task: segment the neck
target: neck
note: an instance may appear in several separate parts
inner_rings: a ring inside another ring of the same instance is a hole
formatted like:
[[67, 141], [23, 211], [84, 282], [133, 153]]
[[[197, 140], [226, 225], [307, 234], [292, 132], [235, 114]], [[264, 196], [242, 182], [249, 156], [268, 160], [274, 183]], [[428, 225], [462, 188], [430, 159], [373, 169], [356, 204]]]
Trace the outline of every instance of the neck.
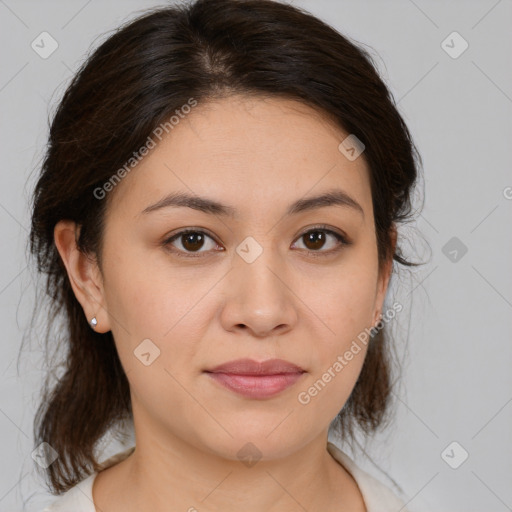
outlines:
[[[269, 460], [246, 457], [242, 460], [227, 459], [200, 449], [182, 441], [166, 439], [166, 444], [160, 443], [154, 436], [141, 436], [136, 441], [136, 449], [130, 457], [111, 469], [117, 474], [117, 484], [109, 483], [107, 493], [112, 500], [108, 505], [103, 501], [100, 510], [151, 510], [156, 512], [174, 510], [193, 512], [240, 509], [249, 512], [284, 512], [302, 510], [312, 511], [357, 510], [349, 505], [355, 502], [353, 492], [355, 483], [350, 475], [327, 451], [327, 431], [297, 450], [284, 457]], [[117, 489], [117, 495], [112, 494], [112, 489]]]
[[327, 451], [327, 428], [314, 438], [299, 446], [284, 443], [284, 439], [275, 432], [251, 443], [246, 439], [235, 439], [222, 429], [211, 430], [208, 440], [191, 436], [189, 432], [178, 432], [179, 436], [138, 409], [138, 414], [134, 414], [136, 449], [127, 459], [100, 473], [95, 480], [93, 488], [94, 502], [99, 510], [130, 512], [134, 510], [151, 510], [155, 512], [174, 510], [197, 512], [240, 509], [249, 512], [295, 512], [299, 510], [315, 511], [363, 510], [357, 485], [350, 474]]

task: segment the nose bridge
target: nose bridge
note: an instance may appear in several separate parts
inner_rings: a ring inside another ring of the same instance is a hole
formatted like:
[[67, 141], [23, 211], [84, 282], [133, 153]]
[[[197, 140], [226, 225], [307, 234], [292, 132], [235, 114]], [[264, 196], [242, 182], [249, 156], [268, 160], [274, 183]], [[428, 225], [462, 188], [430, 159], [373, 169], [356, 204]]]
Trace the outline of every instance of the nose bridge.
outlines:
[[234, 263], [236, 279], [240, 279], [250, 296], [265, 294], [267, 301], [272, 301], [280, 298], [284, 291], [283, 289], [284, 285], [283, 281], [284, 276], [280, 276], [284, 271], [284, 266], [280, 260], [278, 252], [270, 243], [271, 236], [267, 236], [264, 242], [262, 236], [258, 237], [260, 241], [249, 235], [237, 246], [236, 250], [237, 256]]
[[[247, 237], [237, 246], [230, 278], [231, 303], [227, 305], [229, 323], [238, 325], [242, 324], [259, 333], [267, 332], [280, 325], [291, 325], [295, 318], [293, 300], [293, 296], [287, 284], [286, 265], [280, 258], [279, 252], [268, 243], [264, 245], [252, 237]], [[266, 241], [271, 240], [271, 236], [267, 236]]]

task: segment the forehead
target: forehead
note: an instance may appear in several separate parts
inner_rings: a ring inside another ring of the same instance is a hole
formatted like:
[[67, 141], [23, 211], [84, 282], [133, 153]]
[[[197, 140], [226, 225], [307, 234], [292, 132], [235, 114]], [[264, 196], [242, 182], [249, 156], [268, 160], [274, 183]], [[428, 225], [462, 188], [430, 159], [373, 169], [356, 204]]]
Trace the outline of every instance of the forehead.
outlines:
[[319, 111], [294, 100], [278, 98], [248, 97], [238, 95], [201, 103], [179, 119], [157, 145], [143, 158], [116, 188], [113, 203], [132, 216], [170, 192], [180, 191], [191, 195], [206, 196], [233, 205], [239, 215], [261, 213], [262, 204], [269, 208], [303, 196], [314, 195], [334, 187], [344, 189], [367, 211], [371, 212], [371, 195], [367, 165], [363, 157], [351, 161], [337, 148], [348, 135]]

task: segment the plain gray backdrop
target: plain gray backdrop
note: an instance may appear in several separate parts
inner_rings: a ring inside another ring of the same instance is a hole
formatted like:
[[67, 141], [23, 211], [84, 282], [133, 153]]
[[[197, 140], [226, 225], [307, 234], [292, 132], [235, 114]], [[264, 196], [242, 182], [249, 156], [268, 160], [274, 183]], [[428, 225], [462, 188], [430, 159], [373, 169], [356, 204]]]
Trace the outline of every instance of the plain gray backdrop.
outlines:
[[[396, 391], [396, 415], [392, 426], [365, 445], [372, 461], [359, 452], [350, 453], [360, 466], [400, 493], [377, 467], [387, 472], [402, 489], [401, 495], [412, 512], [500, 512], [512, 509], [512, 267], [512, 159], [510, 150], [512, 139], [512, 1], [494, 0], [436, 2], [423, 0], [363, 1], [297, 0], [290, 2], [311, 12], [370, 50], [409, 127], [423, 159], [423, 177], [417, 199], [424, 198], [424, 207], [416, 222], [400, 232], [407, 257], [428, 259], [423, 267], [393, 278], [388, 301], [399, 300], [406, 307], [395, 320], [396, 344], [403, 363], [403, 379]], [[30, 344], [17, 361], [22, 338], [30, 327], [36, 277], [27, 262], [26, 247], [30, 221], [29, 199], [47, 138], [48, 119], [74, 72], [88, 53], [105, 39], [108, 32], [146, 8], [164, 4], [140, 0], [96, 0], [40, 1], [0, 0], [1, 67], [0, 86], [2, 159], [0, 197], [1, 248], [0, 303], [3, 334], [1, 342], [0, 443], [0, 511], [35, 510], [52, 500], [34, 470], [32, 424], [43, 372], [39, 326], [29, 333]], [[39, 41], [47, 31], [59, 46], [45, 59], [32, 48], [33, 41]], [[106, 443], [105, 456], [120, 448]]]

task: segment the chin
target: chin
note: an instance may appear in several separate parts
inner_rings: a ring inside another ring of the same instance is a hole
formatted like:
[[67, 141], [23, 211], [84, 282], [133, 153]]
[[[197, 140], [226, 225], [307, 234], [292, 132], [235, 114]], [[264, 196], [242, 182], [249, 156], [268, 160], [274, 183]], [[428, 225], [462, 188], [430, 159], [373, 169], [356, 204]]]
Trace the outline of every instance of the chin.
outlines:
[[212, 445], [210, 437], [208, 444], [205, 447], [210, 453], [228, 460], [239, 461], [245, 464], [249, 467], [259, 460], [274, 460], [284, 458], [292, 454], [301, 448], [305, 443], [304, 438], [291, 436], [289, 431], [284, 430], [279, 433], [274, 424], [273, 428], [267, 427], [262, 429], [248, 428], [241, 428], [237, 431], [229, 430], [233, 437], [231, 437], [226, 433], [215, 440], [215, 444]]

